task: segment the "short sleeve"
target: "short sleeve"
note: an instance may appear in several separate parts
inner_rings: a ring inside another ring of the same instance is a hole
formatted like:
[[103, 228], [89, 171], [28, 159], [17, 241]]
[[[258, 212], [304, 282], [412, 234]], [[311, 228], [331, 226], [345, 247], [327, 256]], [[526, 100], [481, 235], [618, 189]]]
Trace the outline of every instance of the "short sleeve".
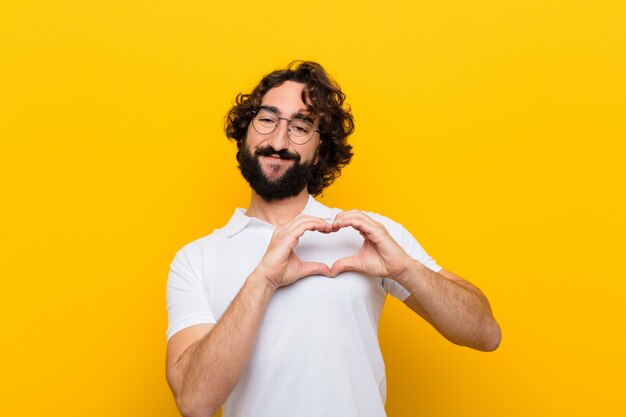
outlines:
[[207, 323], [216, 323], [215, 318], [205, 294], [202, 278], [198, 270], [198, 264], [194, 267], [183, 247], [176, 255], [170, 266], [166, 291], [166, 305], [168, 316], [168, 328], [166, 333], [167, 341], [176, 333], [185, 328], [196, 324]]
[[[391, 235], [410, 257], [416, 260], [430, 269], [435, 272], [439, 272], [442, 268], [433, 259], [430, 255], [428, 255], [416, 239], [411, 234], [411, 233], [402, 226], [394, 222], [390, 227], [386, 225]], [[404, 287], [392, 279], [383, 278], [383, 286], [387, 292], [402, 301], [408, 298], [410, 294]]]

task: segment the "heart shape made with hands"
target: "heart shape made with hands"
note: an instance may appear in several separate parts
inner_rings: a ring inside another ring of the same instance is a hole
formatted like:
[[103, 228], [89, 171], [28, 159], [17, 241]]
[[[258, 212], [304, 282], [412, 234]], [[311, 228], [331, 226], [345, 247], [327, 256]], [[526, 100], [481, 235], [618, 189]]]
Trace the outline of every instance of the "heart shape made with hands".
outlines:
[[335, 233], [344, 228], [350, 227], [358, 231], [363, 238], [363, 244], [356, 254], [337, 259], [331, 266], [318, 262], [308, 262], [300, 261], [303, 267], [303, 273], [310, 275], [317, 274], [335, 277], [342, 272], [351, 271], [360, 272], [383, 277], [392, 277], [406, 270], [408, 262], [413, 261], [391, 236], [383, 225], [362, 212], [357, 210], [339, 213], [331, 224], [321, 219], [309, 216], [300, 221], [300, 229], [296, 231], [300, 236], [306, 231], [315, 231], [326, 234]]

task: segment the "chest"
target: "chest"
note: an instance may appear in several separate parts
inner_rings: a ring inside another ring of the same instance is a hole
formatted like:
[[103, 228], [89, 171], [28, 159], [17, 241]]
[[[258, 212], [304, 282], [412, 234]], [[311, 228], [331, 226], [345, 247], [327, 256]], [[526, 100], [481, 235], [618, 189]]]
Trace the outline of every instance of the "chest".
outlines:
[[[218, 320], [235, 297], [247, 278], [260, 262], [268, 246], [272, 236], [272, 229], [256, 228], [242, 234], [236, 235], [206, 254], [203, 265], [203, 276], [206, 294], [214, 314]], [[362, 304], [370, 306], [368, 310], [374, 309], [373, 314], [378, 315], [386, 294], [380, 278], [357, 273], [346, 272], [334, 278], [314, 276], [304, 278], [289, 286], [279, 289], [271, 301], [268, 313], [276, 310], [285, 314], [295, 311], [319, 311], [320, 306], [327, 306], [332, 311], [330, 303], [351, 304]], [[351, 229], [344, 229], [330, 235], [307, 231], [301, 238], [294, 252], [303, 261], [323, 262], [330, 266], [340, 258], [356, 254], [361, 247], [363, 240], [359, 233]]]

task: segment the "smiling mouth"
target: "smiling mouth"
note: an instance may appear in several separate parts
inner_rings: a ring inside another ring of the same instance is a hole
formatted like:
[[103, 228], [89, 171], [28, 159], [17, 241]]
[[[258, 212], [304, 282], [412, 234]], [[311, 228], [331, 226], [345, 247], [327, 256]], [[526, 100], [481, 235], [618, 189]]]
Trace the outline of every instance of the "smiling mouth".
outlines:
[[283, 158], [279, 155], [275, 154], [271, 155], [263, 155], [260, 157], [266, 158], [272, 162], [276, 162], [281, 161], [287, 162], [294, 161], [293, 159], [289, 158]]
[[266, 146], [268, 147], [259, 148], [254, 152], [256, 157], [264, 157], [268, 158], [273, 161], [285, 160], [286, 161], [290, 160], [299, 161], [300, 157], [296, 154], [285, 149], [281, 149], [280, 151], [275, 150], [270, 146]]

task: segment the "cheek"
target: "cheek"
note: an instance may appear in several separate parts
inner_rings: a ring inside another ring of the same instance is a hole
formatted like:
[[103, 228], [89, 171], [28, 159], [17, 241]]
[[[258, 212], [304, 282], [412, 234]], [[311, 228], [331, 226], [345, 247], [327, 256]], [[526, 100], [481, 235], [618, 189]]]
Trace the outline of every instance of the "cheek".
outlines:
[[301, 158], [301, 162], [308, 162], [312, 161], [316, 163], [318, 158], [317, 156], [317, 152], [314, 148], [310, 148], [302, 149], [302, 147], [292, 147], [291, 150], [299, 154]]
[[263, 136], [259, 137], [260, 135], [255, 131], [253, 129], [250, 124], [248, 128], [246, 135], [243, 142], [243, 146], [246, 146], [249, 150], [253, 150], [254, 149], [263, 141]]

